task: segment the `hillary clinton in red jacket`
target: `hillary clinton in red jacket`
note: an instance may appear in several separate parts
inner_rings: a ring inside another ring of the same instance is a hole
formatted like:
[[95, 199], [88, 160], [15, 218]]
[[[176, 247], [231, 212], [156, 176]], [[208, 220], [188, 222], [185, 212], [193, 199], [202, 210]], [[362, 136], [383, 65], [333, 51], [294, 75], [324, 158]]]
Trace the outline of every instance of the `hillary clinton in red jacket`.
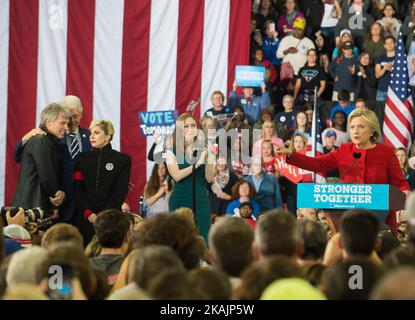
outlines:
[[[315, 158], [309, 157], [290, 150], [283, 147], [278, 147], [277, 152], [289, 156], [288, 163], [310, 171], [319, 172], [328, 172], [337, 169], [340, 175], [342, 183], [381, 184], [389, 184], [397, 186], [400, 190], [409, 195], [410, 188], [403, 174], [393, 148], [389, 146], [378, 143], [378, 139], [380, 130], [379, 121], [374, 111], [357, 109], [349, 115], [348, 122], [348, 128], [352, 142], [342, 144], [339, 148], [325, 155]], [[389, 212], [387, 223], [396, 231], [396, 216], [395, 212]], [[352, 164], [356, 161], [355, 165]]]

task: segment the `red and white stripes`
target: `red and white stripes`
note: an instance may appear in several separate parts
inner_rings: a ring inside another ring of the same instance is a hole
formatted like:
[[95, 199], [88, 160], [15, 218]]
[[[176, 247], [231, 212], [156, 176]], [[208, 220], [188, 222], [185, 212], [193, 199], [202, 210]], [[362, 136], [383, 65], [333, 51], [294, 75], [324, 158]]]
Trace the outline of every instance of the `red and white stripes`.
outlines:
[[249, 38], [250, 0], [51, 0], [1, 0], [0, 5], [0, 129], [4, 138], [0, 140], [0, 203], [9, 204], [15, 188], [19, 168], [13, 159], [13, 148], [25, 132], [38, 125], [40, 112], [49, 102], [60, 101], [65, 94], [73, 94], [80, 97], [84, 107], [84, 115], [81, 125], [86, 128], [92, 119], [108, 119], [113, 121], [116, 131], [113, 142], [113, 147], [131, 155], [133, 159], [132, 182], [135, 186], [129, 197], [130, 204], [135, 210], [151, 166], [146, 167], [147, 139], [140, 135], [137, 112], [174, 109], [183, 112], [190, 101], [201, 97], [201, 110], [198, 115], [210, 107], [210, 96], [213, 91], [220, 90], [227, 93], [232, 86], [235, 64], [248, 64], [249, 56]]

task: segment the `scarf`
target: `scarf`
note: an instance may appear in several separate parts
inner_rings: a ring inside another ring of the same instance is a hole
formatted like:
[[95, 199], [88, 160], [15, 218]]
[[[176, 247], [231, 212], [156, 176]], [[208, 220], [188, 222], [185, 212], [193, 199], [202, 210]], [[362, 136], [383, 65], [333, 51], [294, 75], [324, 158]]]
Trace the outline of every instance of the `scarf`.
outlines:
[[222, 172], [218, 172], [215, 177], [214, 179], [217, 184], [219, 184], [222, 189], [223, 190], [228, 183], [229, 181], [230, 176], [228, 168]]

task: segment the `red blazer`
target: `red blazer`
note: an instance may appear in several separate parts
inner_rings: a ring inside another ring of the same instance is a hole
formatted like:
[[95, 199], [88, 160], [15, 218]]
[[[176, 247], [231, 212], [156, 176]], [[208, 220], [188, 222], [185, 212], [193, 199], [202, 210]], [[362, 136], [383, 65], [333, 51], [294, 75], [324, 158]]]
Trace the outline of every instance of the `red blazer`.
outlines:
[[[307, 170], [317, 172], [328, 172], [337, 169], [342, 178], [340, 182], [347, 183], [376, 184], [387, 184], [396, 185], [401, 191], [410, 190], [409, 185], [402, 172], [393, 148], [382, 144], [377, 144], [373, 149], [358, 149], [352, 142], [343, 144], [337, 149], [327, 154], [314, 158], [310, 157], [295, 152], [289, 157], [288, 163]], [[361, 156], [357, 161], [357, 172], [355, 167], [350, 168], [348, 172], [344, 174], [347, 169], [352, 166], [354, 160], [353, 153], [360, 152]]]

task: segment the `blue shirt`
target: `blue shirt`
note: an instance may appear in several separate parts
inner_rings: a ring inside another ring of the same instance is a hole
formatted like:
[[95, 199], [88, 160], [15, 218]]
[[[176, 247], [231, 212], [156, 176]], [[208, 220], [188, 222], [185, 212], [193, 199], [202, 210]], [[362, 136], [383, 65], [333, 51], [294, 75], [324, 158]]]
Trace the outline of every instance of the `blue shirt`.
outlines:
[[247, 118], [250, 125], [253, 125], [259, 120], [261, 111], [265, 108], [269, 106], [271, 102], [268, 92], [263, 92], [261, 96], [252, 96], [250, 100], [244, 97], [246, 96], [237, 96], [236, 92], [232, 91], [229, 96], [229, 106], [234, 108], [241, 105], [244, 111], [246, 119]]
[[278, 49], [280, 44], [280, 40], [279, 39], [275, 40], [273, 36], [269, 36], [271, 37], [264, 37], [262, 47], [264, 51], [264, 59], [268, 60], [269, 61], [275, 66], [281, 65], [282, 59], [278, 59], [276, 55]]
[[263, 178], [263, 174], [260, 174], [262, 175], [258, 178], [256, 178], [253, 174], [252, 177], [253, 182], [256, 192], [258, 193], [261, 182], [262, 184]]
[[341, 107], [343, 106], [338, 105], [334, 106], [331, 111], [330, 116], [330, 118], [333, 122], [333, 119], [335, 112], [339, 110], [344, 112], [346, 115], [346, 120], [351, 112], [356, 108], [354, 103], [350, 103], [350, 105], [346, 108]]
[[[238, 213], [235, 210], [240, 208], [241, 204], [242, 203], [238, 200], [240, 199], [238, 199], [231, 201], [228, 205], [226, 211], [226, 215], [228, 216], [232, 216], [236, 213]], [[258, 203], [256, 201], [252, 200], [249, 201], [253, 209], [252, 215], [256, 218], [258, 215], [260, 211], [260, 207]]]

